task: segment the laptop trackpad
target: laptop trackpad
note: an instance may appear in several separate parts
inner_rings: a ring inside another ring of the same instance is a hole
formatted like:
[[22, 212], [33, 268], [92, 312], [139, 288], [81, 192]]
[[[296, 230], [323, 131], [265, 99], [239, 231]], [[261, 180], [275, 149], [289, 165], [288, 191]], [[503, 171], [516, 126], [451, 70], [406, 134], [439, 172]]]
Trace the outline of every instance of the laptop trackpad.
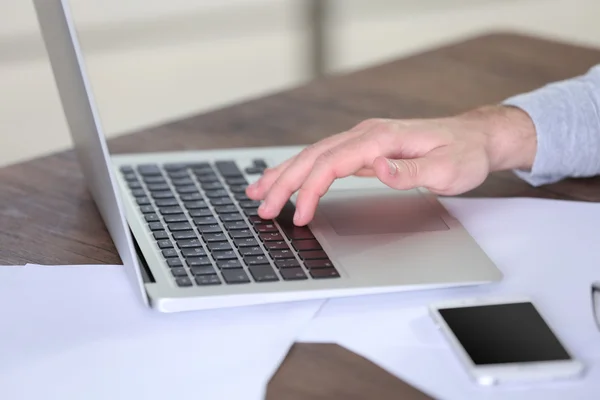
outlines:
[[319, 207], [321, 215], [325, 217], [337, 235], [342, 236], [395, 234], [406, 234], [422, 232], [445, 230], [449, 229], [438, 213], [419, 191], [402, 192], [389, 190], [383, 191], [359, 191], [353, 190], [336, 192], [334, 196], [325, 196], [320, 203]]

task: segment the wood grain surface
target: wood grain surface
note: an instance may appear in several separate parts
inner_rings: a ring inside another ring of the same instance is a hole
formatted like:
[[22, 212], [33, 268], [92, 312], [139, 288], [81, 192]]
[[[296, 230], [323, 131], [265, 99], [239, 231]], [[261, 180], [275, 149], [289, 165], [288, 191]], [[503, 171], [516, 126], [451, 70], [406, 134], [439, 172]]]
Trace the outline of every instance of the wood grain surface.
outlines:
[[[321, 78], [295, 89], [111, 139], [108, 146], [113, 153], [300, 144], [309, 144], [327, 136], [347, 129], [363, 119], [374, 117], [400, 118], [433, 117], [455, 114], [480, 105], [498, 102], [512, 95], [534, 89], [550, 82], [569, 78], [583, 73], [600, 61], [599, 50], [507, 33], [497, 33], [482, 36], [353, 73]], [[86, 187], [72, 150], [0, 169], [0, 264], [15, 265], [28, 263], [51, 264], [120, 264], [120, 259]], [[268, 387], [268, 399], [392, 399], [427, 398], [410, 396], [406, 385], [360, 357], [333, 345], [296, 344]], [[518, 196], [600, 201], [600, 178], [572, 179], [538, 188], [531, 187], [508, 172], [493, 174], [482, 186], [464, 195], [494, 197]]]

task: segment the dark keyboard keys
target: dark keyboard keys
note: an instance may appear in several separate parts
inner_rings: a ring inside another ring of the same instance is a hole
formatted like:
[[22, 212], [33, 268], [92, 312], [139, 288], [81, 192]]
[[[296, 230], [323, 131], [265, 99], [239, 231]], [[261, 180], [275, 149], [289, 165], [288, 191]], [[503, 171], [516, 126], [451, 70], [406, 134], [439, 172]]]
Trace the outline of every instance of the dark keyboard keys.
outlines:
[[196, 169], [201, 168], [210, 168], [212, 171], [212, 169], [209, 163], [207, 162], [194, 162], [196, 163], [191, 163], [187, 166], [190, 168]]
[[250, 200], [248, 201], [240, 201], [240, 206], [245, 209], [248, 208], [254, 208], [259, 207], [261, 203], [260, 201]]
[[212, 172], [202, 175], [197, 175], [197, 179], [200, 183], [204, 183], [215, 182], [219, 181], [218, 177], [213, 173]]
[[247, 265], [251, 266], [252, 265], [258, 265], [269, 264], [269, 260], [266, 256], [262, 255], [263, 256], [252, 256], [244, 257], [244, 261], [245, 261]]
[[237, 207], [234, 205], [226, 205], [224, 206], [217, 206], [216, 205], [215, 210], [218, 214], [237, 213], [239, 215]]
[[167, 207], [178, 206], [179, 204], [179, 202], [174, 198], [170, 198], [166, 199], [157, 199], [155, 202], [156, 206], [161, 207]]
[[298, 251], [317, 250], [322, 250], [322, 248], [317, 240], [297, 240], [292, 242], [293, 247]]
[[141, 183], [138, 181], [130, 181], [132, 182], [128, 182], [128, 187], [131, 189], [141, 189], [142, 187]]
[[213, 257], [218, 261], [225, 260], [230, 260], [237, 259], [237, 257], [234, 251], [232, 250], [228, 250], [230, 251], [218, 251], [212, 252]]
[[171, 269], [171, 272], [174, 277], [186, 277], [188, 276], [185, 268], [181, 267], [176, 267]]
[[166, 180], [161, 176], [144, 176], [143, 179], [146, 184], [157, 183], [166, 183]]
[[186, 164], [178, 163], [166, 163], [168, 164], [164, 164], [163, 167], [166, 171], [170, 172], [175, 171], [185, 170], [187, 167], [187, 165]]
[[308, 279], [302, 268], [296, 267], [294, 268], [289, 268], [280, 270], [280, 273], [283, 279], [287, 281], [294, 280], [303, 280]]
[[157, 231], [153, 232], [154, 239], [157, 240], [168, 239], [169, 237], [168, 233], [166, 231], [162, 230], [161, 231]]
[[293, 252], [289, 249], [285, 249], [281, 250], [270, 250], [269, 252], [272, 258], [276, 260], [285, 259], [291, 259], [295, 258]]
[[214, 175], [214, 171], [210, 165], [206, 165], [204, 166], [198, 166], [193, 168], [193, 173], [198, 176], [213, 175]]
[[265, 242], [264, 244], [265, 246], [268, 250], [285, 249], [289, 249], [289, 248], [288, 244], [284, 241], [273, 241], [269, 242]]
[[251, 175], [262, 174], [262, 173], [264, 169], [262, 168], [256, 167], [252, 166], [254, 167], [249, 167], [245, 168], [245, 173]]
[[227, 238], [225, 233], [221, 232], [217, 233], [205, 234], [201, 237], [208, 243], [221, 242], [227, 242]]
[[167, 225], [169, 230], [172, 232], [179, 231], [190, 230], [193, 228], [192, 227], [188, 222], [185, 222], [181, 223], [171, 223]]
[[214, 242], [208, 243], [208, 247], [211, 252], [218, 251], [223, 251], [232, 250], [232, 248], [229, 242], [224, 242], [220, 241], [222, 242]]
[[292, 240], [301, 240], [314, 239], [314, 235], [311, 232], [309, 228], [305, 227], [297, 227], [297, 226], [285, 228], [284, 229], [282, 225], [282, 228], [287, 237]]
[[181, 249], [197, 248], [201, 248], [202, 247], [201, 242], [197, 239], [189, 239], [185, 240], [181, 240], [177, 241], [177, 246]]
[[315, 279], [337, 278], [340, 277], [338, 271], [332, 268], [328, 268], [326, 269], [313, 269], [309, 270], [310, 275]]
[[145, 164], [143, 165], [139, 165], [137, 168], [138, 173], [143, 176], [153, 176], [162, 175], [162, 173], [160, 169], [157, 165], [153, 164]]
[[232, 161], [216, 161], [215, 166], [221, 175], [226, 178], [231, 177], [241, 177], [242, 174], [238, 167], [236, 163]]
[[[247, 186], [245, 185], [237, 185], [235, 186], [231, 186], [230, 189], [232, 193], [245, 193]], [[257, 208], [260, 204], [259, 202], [255, 202]]]
[[213, 216], [213, 214], [211, 210], [207, 208], [202, 208], [204, 209], [196, 209], [188, 210], [189, 213], [191, 217], [200, 217]]
[[220, 218], [222, 222], [226, 222], [243, 221], [243, 219], [242, 215], [238, 213], [233, 213], [235, 214], [220, 214], [219, 217]]
[[173, 238], [176, 240], [180, 240], [193, 239], [197, 238], [197, 237], [196, 233], [192, 230], [188, 230], [186, 231], [181, 231], [173, 232]]
[[203, 225], [208, 225], [217, 224], [218, 222], [216, 218], [212, 216], [207, 216], [205, 217], [198, 217], [193, 219], [195, 224], [198, 226]]
[[248, 183], [246, 179], [242, 177], [229, 177], [231, 178], [226, 178], [225, 180], [228, 185], [245, 185]]
[[201, 234], [207, 234], [223, 232], [219, 224], [212, 224], [210, 225], [204, 225], [198, 226], [198, 230], [199, 230]]
[[177, 187], [180, 186], [189, 186], [194, 185], [194, 181], [188, 177], [181, 177], [183, 178], [176, 179], [172, 179], [171, 181], [173, 185]]
[[145, 214], [144, 217], [147, 223], [148, 222], [155, 222], [160, 221], [160, 219], [158, 215], [154, 213], [150, 213], [152, 214]]
[[206, 198], [207, 197], [212, 199], [215, 198], [220, 198], [228, 196], [228, 192], [224, 190], [212, 190], [208, 191], [205, 191]]
[[186, 202], [185, 201], [184, 205], [188, 210], [197, 209], [204, 209], [208, 207], [208, 206], [205, 201], [201, 200], [196, 201]]
[[247, 223], [244, 221], [230, 221], [232, 222], [228, 222], [224, 223], [225, 228], [230, 231], [247, 229], [248, 227]]
[[218, 181], [216, 182], [209, 182], [201, 183], [201, 186], [203, 190], [208, 191], [212, 190], [223, 189], [223, 185], [219, 182]]
[[176, 278], [176, 284], [180, 287], [187, 287], [194, 286], [189, 278], [190, 277], [178, 277], [180, 278]]
[[153, 192], [151, 193], [151, 197], [156, 200], [161, 199], [167, 199], [174, 198], [174, 194], [169, 190], [170, 191], [161, 191]]
[[243, 267], [239, 260], [235, 259], [231, 259], [229, 260], [225, 260], [217, 261], [217, 266], [221, 269], [228, 269], [243, 268]]
[[132, 166], [126, 165], [124, 165], [119, 168], [119, 169], [123, 174], [132, 173], [134, 173], [134, 170]]
[[244, 212], [248, 217], [258, 216], [258, 212], [257, 208], [247, 208], [249, 209], [245, 209]]
[[176, 250], [172, 248], [168, 249], [166, 249], [162, 250], [162, 253], [163, 257], [167, 258], [178, 257], [178, 254]]
[[173, 207], [163, 207], [159, 208], [159, 210], [160, 214], [165, 215], [183, 214], [183, 210], [178, 206], [175, 206]]
[[282, 260], [277, 260], [275, 263], [278, 269], [283, 269], [299, 267], [300, 267], [300, 263], [295, 259], [284, 259]]
[[194, 193], [190, 193], [182, 194], [180, 195], [180, 199], [185, 202], [203, 200], [203, 199], [202, 195], [198, 192]]
[[195, 277], [196, 284], [200, 286], [216, 285], [220, 285], [222, 283], [218, 276], [216, 275], [201, 275]]
[[278, 231], [277, 227], [273, 224], [258, 224], [254, 226], [258, 233], [269, 233], [278, 232]]
[[178, 267], [182, 267], [183, 265], [183, 264], [179, 258], [168, 258], [167, 261], [168, 266], [172, 268]]
[[320, 250], [313, 250], [311, 251], [302, 251], [298, 252], [299, 255], [301, 259], [306, 260], [324, 259], [328, 259], [327, 255], [324, 251]]
[[168, 174], [172, 180], [178, 179], [189, 178], [189, 176], [188, 172], [184, 170], [179, 170], [181, 171], [172, 171], [168, 172]]
[[244, 193], [234, 193], [234, 198], [239, 201], [250, 201], [251, 199], [247, 197], [248, 196]]
[[250, 231], [249, 229], [245, 229], [241, 230], [233, 231], [229, 232], [229, 233], [232, 238], [233, 239], [252, 238], [254, 237]]
[[322, 259], [320, 260], [305, 260], [304, 265], [309, 269], [314, 269], [331, 268], [333, 267], [333, 263], [328, 259]]
[[136, 177], [135, 173], [127, 173], [123, 175], [123, 178], [128, 182], [132, 182], [137, 181], [137, 175]]
[[139, 197], [145, 197], [146, 195], [146, 191], [143, 189], [133, 189], [132, 191], [131, 189], [131, 193], [134, 197], [138, 198]]
[[188, 221], [186, 216], [183, 214], [175, 214], [171, 215], [166, 215], [165, 214], [164, 219], [166, 223], [183, 222], [187, 222]]
[[165, 239], [157, 241], [157, 244], [160, 249], [165, 249], [174, 247], [171, 241], [167, 239]]
[[185, 248], [181, 250], [183, 256], [187, 258], [196, 257], [206, 257], [207, 255], [204, 249], [200, 247], [195, 247], [197, 248]]
[[151, 205], [141, 205], [143, 206], [139, 207], [141, 212], [145, 214], [150, 213], [154, 213], [155, 211], [154, 207]]
[[279, 232], [274, 232], [270, 233], [260, 233], [259, 236], [261, 239], [262, 240], [266, 242], [269, 241], [283, 241], [283, 238]]
[[250, 281], [249, 277], [243, 269], [223, 269], [222, 272], [222, 276], [226, 283], [230, 284], [234, 284], [249, 283]]
[[216, 274], [215, 268], [209, 265], [208, 265], [206, 266], [199, 266], [191, 267], [191, 271], [194, 276], [205, 275], [209, 275]]
[[212, 261], [206, 256], [202, 256], [198, 257], [192, 257], [186, 258], [186, 263], [190, 268], [199, 267], [210, 266], [212, 265]]
[[191, 185], [187, 186], [180, 186], [176, 187], [176, 191], [180, 194], [194, 193], [198, 193], [198, 190], [196, 186], [194, 185]]
[[148, 190], [153, 192], [156, 191], [163, 191], [170, 190], [170, 188], [168, 184], [164, 183], [154, 183], [152, 184], [148, 184], [147, 187]]
[[277, 275], [271, 266], [267, 265], [258, 265], [256, 266], [250, 266], [249, 269], [251, 275], [256, 282], [269, 282], [278, 281], [279, 279]]
[[253, 246], [255, 247], [243, 247], [239, 248], [239, 252], [243, 257], [250, 256], [255, 256], [264, 255], [264, 254], [263, 250], [259, 247], [257, 246]]
[[162, 223], [160, 222], [152, 222], [148, 224], [149, 229], [152, 231], [160, 231], [164, 230], [164, 227]]
[[253, 160], [254, 167], [265, 169], [267, 168], [267, 163], [262, 159], [257, 159]]
[[140, 206], [146, 205], [150, 205], [151, 203], [150, 199], [147, 197], [140, 197], [136, 199], [137, 204]]
[[240, 239], [235, 239], [233, 240], [236, 247], [240, 248], [247, 247], [251, 247], [258, 246], [258, 242], [253, 238], [244, 238]]
[[219, 206], [229, 205], [233, 204], [233, 201], [228, 197], [222, 197], [218, 198], [214, 198], [210, 199], [211, 204], [216, 207]]

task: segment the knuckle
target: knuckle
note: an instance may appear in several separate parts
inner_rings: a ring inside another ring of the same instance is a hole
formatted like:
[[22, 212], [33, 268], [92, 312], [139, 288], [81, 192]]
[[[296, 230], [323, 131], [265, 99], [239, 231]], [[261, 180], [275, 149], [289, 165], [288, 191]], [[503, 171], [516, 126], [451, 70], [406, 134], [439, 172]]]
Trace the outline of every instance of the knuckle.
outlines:
[[404, 160], [404, 166], [406, 170], [408, 176], [412, 179], [416, 178], [419, 176], [420, 172], [420, 168], [417, 162], [413, 160], [409, 159], [405, 159], [407, 160]]

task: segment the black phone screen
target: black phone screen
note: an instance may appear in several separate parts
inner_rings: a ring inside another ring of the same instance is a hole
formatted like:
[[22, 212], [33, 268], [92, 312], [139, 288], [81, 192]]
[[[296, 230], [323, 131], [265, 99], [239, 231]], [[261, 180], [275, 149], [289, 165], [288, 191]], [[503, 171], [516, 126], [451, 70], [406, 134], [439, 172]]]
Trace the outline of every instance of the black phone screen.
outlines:
[[450, 308], [439, 309], [441, 315], [472, 360], [475, 365], [482, 365], [567, 360], [572, 359], [545, 322], [531, 302]]

